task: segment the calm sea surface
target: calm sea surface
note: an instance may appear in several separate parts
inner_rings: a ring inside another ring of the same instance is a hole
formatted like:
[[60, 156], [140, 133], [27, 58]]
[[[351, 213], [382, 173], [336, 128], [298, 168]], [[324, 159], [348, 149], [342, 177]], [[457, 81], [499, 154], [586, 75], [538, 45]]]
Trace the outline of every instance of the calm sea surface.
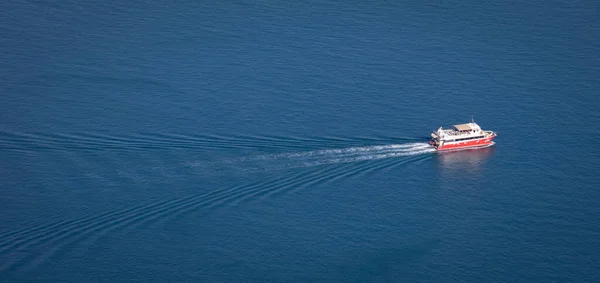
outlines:
[[[600, 128], [600, 3], [592, 1], [519, 1], [503, 2], [459, 1], [312, 1], [2, 1], [0, 14], [0, 282], [36, 281], [55, 282], [149, 281], [158, 282], [560, 282], [600, 282], [600, 152], [597, 139]], [[494, 147], [438, 155], [427, 144], [429, 132], [442, 126], [468, 122], [471, 116], [485, 129], [499, 132]]]

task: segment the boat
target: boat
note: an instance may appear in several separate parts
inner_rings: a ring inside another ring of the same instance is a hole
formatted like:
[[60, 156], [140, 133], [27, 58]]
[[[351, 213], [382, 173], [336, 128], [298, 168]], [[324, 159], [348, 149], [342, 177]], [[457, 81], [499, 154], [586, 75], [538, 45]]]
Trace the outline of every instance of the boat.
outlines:
[[454, 125], [452, 129], [443, 129], [441, 126], [438, 130], [431, 133], [431, 139], [430, 143], [436, 150], [441, 151], [465, 149], [485, 147], [491, 146], [495, 144], [492, 140], [498, 135], [495, 131], [483, 130], [472, 119], [470, 123]]

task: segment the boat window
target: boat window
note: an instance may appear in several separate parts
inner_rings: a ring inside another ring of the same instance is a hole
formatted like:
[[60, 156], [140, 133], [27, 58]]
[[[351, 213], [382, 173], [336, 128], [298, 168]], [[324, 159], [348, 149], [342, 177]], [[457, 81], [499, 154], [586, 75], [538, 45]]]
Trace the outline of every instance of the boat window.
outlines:
[[483, 136], [477, 136], [475, 137], [461, 138], [453, 140], [451, 141], [462, 141], [475, 139], [479, 139], [485, 137]]

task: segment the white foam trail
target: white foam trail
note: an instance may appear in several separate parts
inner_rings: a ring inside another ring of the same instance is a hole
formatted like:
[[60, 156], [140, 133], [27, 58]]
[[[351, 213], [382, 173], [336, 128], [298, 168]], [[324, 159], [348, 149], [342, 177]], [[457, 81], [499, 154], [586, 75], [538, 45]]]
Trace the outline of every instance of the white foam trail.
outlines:
[[[341, 163], [347, 163], [381, 159], [422, 154], [435, 151], [428, 143], [411, 143], [407, 144], [397, 144], [370, 146], [320, 150], [304, 152], [269, 155], [260, 156], [253, 158], [255, 160], [272, 161], [276, 167], [302, 167]], [[285, 161], [285, 165], [283, 165], [276, 161]]]
[[426, 143], [411, 143], [409, 144], [402, 144], [380, 145], [376, 146], [354, 147], [338, 149], [330, 149], [296, 153], [287, 153], [272, 155], [268, 155], [261, 157], [265, 159], [274, 158], [287, 158], [304, 157], [321, 156], [340, 155], [363, 154], [374, 154], [378, 152], [395, 151], [405, 151], [420, 148], [426, 148], [431, 146]]
[[356, 156], [345, 157], [337, 158], [329, 158], [312, 162], [307, 162], [303, 164], [306, 166], [314, 166], [327, 164], [348, 163], [364, 161], [372, 160], [376, 160], [390, 158], [416, 155], [434, 152], [436, 149], [425, 147], [416, 147], [414, 148], [410, 148], [410, 150], [384, 152], [376, 154], [372, 154]]
[[222, 173], [227, 171], [228, 169], [239, 170], [243, 172], [250, 172], [266, 170], [276, 170], [288, 168], [307, 167], [330, 164], [359, 162], [376, 160], [390, 158], [395, 158], [435, 152], [435, 149], [427, 143], [409, 143], [405, 144], [396, 144], [356, 147], [343, 148], [319, 150], [302, 152], [274, 154], [254, 156], [249, 156], [212, 162], [194, 162], [188, 166], [198, 168], [213, 168]]

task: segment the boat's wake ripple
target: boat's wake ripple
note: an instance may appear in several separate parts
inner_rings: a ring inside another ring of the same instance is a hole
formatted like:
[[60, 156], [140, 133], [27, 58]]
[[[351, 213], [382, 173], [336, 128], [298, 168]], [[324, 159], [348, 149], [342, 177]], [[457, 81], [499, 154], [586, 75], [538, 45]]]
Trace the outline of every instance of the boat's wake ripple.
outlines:
[[245, 162], [252, 163], [260, 163], [265, 168], [280, 168], [309, 167], [328, 164], [350, 163], [364, 161], [416, 155], [433, 152], [436, 151], [428, 143], [419, 143], [394, 144], [330, 149], [290, 153], [262, 155], [242, 158], [227, 161], [224, 163], [241, 163]]
[[[343, 178], [376, 170], [382, 170], [396, 165], [419, 160], [426, 157], [418, 156], [435, 151], [426, 142], [415, 143], [395, 144], [328, 149], [290, 153], [271, 154], [254, 156], [228, 161], [233, 170], [245, 170], [250, 167], [270, 169], [305, 167], [297, 170], [286, 170], [269, 178], [252, 178], [247, 182], [226, 183], [221, 187], [176, 197], [167, 197], [163, 200], [122, 209], [113, 210], [104, 212], [27, 228], [0, 233], [0, 274], [7, 272], [25, 273], [68, 252], [84, 251], [102, 238], [114, 233], [123, 233], [127, 230], [145, 229], [151, 227], [165, 227], [166, 223], [171, 222], [197, 211], [210, 211], [219, 207], [234, 206], [260, 199], [269, 198], [309, 188], [324, 182], [330, 182]], [[387, 162], [372, 162], [363, 165], [357, 162], [387, 159]], [[206, 174], [202, 167], [194, 173]], [[212, 165], [224, 164], [217, 162]], [[332, 166], [319, 167], [328, 164]]]

